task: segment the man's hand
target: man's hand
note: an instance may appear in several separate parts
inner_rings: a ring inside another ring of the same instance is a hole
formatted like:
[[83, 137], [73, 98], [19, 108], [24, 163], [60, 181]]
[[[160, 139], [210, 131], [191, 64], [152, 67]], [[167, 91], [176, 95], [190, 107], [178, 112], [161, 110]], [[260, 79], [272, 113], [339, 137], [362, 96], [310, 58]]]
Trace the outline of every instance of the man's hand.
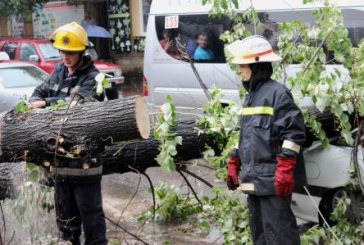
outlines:
[[276, 195], [281, 196], [286, 196], [292, 194], [292, 193], [294, 189], [294, 176], [293, 176], [296, 163], [296, 158], [294, 157], [289, 157], [277, 156], [276, 158], [277, 162], [275, 174], [275, 183], [274, 181]]
[[240, 164], [239, 160], [237, 157], [233, 156], [229, 156], [228, 160], [227, 161], [227, 167], [226, 180], [227, 186], [229, 190], [235, 190], [239, 185], [238, 175]]
[[46, 101], [42, 100], [40, 101], [35, 101], [27, 103], [27, 106], [33, 109], [36, 108], [42, 108], [46, 107]]

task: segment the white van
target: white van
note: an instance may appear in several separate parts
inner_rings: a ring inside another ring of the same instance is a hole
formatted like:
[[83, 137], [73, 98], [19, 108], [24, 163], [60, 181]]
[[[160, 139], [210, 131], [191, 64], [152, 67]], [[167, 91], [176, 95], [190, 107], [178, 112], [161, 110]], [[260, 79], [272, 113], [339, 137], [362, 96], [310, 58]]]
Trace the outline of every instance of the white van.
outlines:
[[[153, 0], [148, 21], [144, 61], [144, 72], [145, 80], [148, 91], [148, 101], [155, 110], [165, 102], [165, 95], [170, 94], [174, 103], [179, 110], [189, 111], [201, 108], [207, 99], [188, 61], [175, 55], [169, 54], [160, 46], [164, 28], [169, 30], [172, 39], [178, 36], [182, 44], [186, 46], [188, 52], [193, 58], [193, 51], [196, 46], [197, 35], [203, 32], [208, 33], [210, 49], [215, 53], [212, 60], [194, 60], [194, 64], [204, 83], [210, 88], [215, 84], [222, 89], [227, 100], [233, 100], [239, 103], [238, 89], [241, 83], [236, 75], [225, 62], [223, 44], [219, 37], [222, 32], [230, 29], [232, 23], [228, 18], [216, 19], [207, 16], [211, 6], [202, 6], [199, 0]], [[297, 19], [302, 20], [307, 23], [313, 23], [311, 10], [318, 5], [303, 5], [301, 0], [276, 0], [269, 2], [262, 0], [253, 0], [253, 5], [259, 13], [260, 20], [265, 24], [265, 28], [258, 30], [258, 34], [265, 36], [275, 49], [277, 45], [277, 23]], [[360, 0], [336, 1], [342, 5], [345, 23], [348, 28], [350, 37], [355, 45], [364, 35], [364, 3]], [[249, 7], [250, 1], [241, 1], [241, 10]]]
[[[241, 84], [238, 77], [225, 62], [224, 45], [218, 35], [231, 28], [231, 21], [227, 18], [215, 19], [208, 16], [211, 5], [202, 6], [200, 0], [153, 0], [148, 21], [144, 61], [144, 80], [145, 94], [149, 103], [153, 110], [157, 110], [165, 101], [165, 95], [170, 94], [178, 110], [186, 112], [199, 113], [207, 98], [187, 59], [165, 48], [165, 42], [162, 38], [166, 29], [171, 40], [177, 37], [193, 59], [196, 69], [204, 83], [210, 88], [215, 84], [221, 89], [224, 96], [223, 100], [231, 100], [240, 103], [238, 91]], [[349, 178], [347, 171], [350, 161], [351, 148], [332, 146], [327, 151], [317, 148], [306, 154], [306, 165], [309, 187], [312, 191], [316, 204], [329, 212], [333, 208], [334, 198], [338, 195]], [[277, 38], [278, 34], [277, 23], [297, 19], [301, 20], [307, 23], [313, 23], [312, 10], [320, 5], [308, 4], [304, 5], [302, 0], [276, 0], [272, 1], [260, 0], [252, 0], [252, 4], [258, 12], [260, 21], [266, 25], [256, 33], [267, 38], [273, 47], [277, 48]], [[353, 45], [357, 45], [359, 41], [364, 35], [364, 4], [362, 0], [337, 0], [337, 5], [341, 6], [345, 24], [348, 29]], [[318, 222], [318, 215], [312, 202], [307, 200], [305, 193], [295, 195], [293, 205], [297, 216], [312, 221]], [[201, 32], [207, 34], [209, 46], [214, 55], [208, 59], [194, 59], [194, 50], [196, 46], [196, 40]], [[362, 195], [355, 200], [364, 218], [364, 199]], [[241, 10], [249, 9], [251, 1], [239, 1]], [[295, 69], [299, 69], [299, 65], [291, 65], [287, 74], [295, 73]]]

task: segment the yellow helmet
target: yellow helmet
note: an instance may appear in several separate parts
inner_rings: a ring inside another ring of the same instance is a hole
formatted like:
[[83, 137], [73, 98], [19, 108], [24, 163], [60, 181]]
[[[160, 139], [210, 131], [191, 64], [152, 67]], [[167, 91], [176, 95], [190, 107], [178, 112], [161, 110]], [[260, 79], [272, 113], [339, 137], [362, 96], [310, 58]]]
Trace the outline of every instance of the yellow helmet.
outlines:
[[71, 22], [58, 28], [51, 34], [49, 38], [53, 44], [53, 46], [57, 49], [67, 51], [84, 51], [86, 48], [88, 44], [88, 39], [86, 31], [84, 30], [82, 26], [81, 26], [75, 22]]

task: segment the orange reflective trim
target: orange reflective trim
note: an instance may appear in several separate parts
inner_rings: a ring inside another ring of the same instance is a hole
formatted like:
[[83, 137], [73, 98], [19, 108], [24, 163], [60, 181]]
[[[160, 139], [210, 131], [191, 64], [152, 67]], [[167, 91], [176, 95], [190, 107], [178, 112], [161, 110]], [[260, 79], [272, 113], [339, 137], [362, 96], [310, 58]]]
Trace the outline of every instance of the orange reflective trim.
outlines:
[[262, 52], [254, 54], [244, 55], [241, 57], [246, 58], [251, 58], [260, 57], [260, 56], [272, 53], [273, 51], [274, 50], [270, 49], [269, 50]]

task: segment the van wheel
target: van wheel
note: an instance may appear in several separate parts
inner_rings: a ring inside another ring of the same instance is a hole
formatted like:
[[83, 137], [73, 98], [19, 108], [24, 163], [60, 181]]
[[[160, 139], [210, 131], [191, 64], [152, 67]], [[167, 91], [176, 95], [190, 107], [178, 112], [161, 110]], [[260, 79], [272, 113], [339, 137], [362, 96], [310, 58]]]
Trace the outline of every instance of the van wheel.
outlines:
[[[346, 195], [350, 198], [350, 204], [348, 204], [346, 213], [345, 215], [348, 220], [353, 223], [359, 223], [364, 221], [364, 195], [360, 191], [352, 192], [348, 194], [343, 188], [339, 188], [331, 191], [325, 195], [320, 203], [319, 208], [325, 219], [328, 223], [331, 226], [336, 224], [336, 221], [331, 220], [330, 217], [331, 213], [333, 212], [339, 201], [339, 199]], [[319, 224], [322, 226], [324, 222], [320, 215], [319, 218]]]
[[351, 203], [350, 201], [350, 205], [348, 205], [347, 213], [346, 214], [349, 220], [350, 221], [357, 224], [358, 223], [360, 223], [364, 221], [364, 196], [362, 192], [360, 191], [355, 191], [357, 192], [350, 193], [349, 196]]

